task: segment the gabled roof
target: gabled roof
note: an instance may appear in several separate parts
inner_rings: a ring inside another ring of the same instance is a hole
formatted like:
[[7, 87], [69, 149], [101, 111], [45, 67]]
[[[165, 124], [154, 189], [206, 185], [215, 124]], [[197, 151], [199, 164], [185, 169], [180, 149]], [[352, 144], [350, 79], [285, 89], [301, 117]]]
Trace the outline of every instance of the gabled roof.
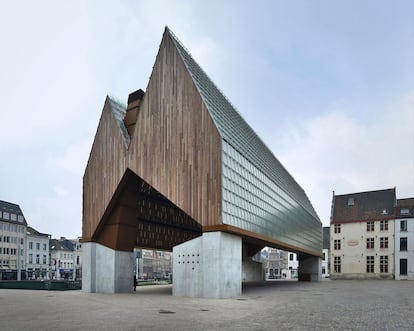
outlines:
[[5, 220], [9, 222], [14, 222], [22, 224], [27, 225], [27, 223], [25, 219], [22, 211], [19, 205], [1, 200], [0, 201], [0, 211], [6, 212], [10, 214], [13, 214], [24, 217], [23, 218], [23, 222], [14, 221], [10, 219], [3, 219], [1, 214], [0, 216], [0, 220]]
[[173, 41], [199, 92], [222, 138], [247, 159], [302, 206], [306, 211], [319, 220], [315, 211], [304, 191], [272, 153], [229, 101], [192, 57], [174, 34], [166, 26], [166, 31]]
[[407, 198], [403, 199], [398, 199], [397, 202], [396, 214], [397, 218], [401, 218], [414, 217], [414, 198]]
[[29, 226], [27, 226], [27, 233], [28, 235], [32, 235], [42, 237], [50, 238], [50, 234], [41, 233], [33, 228]]
[[396, 194], [395, 187], [391, 189], [363, 192], [341, 195], [334, 196], [333, 203], [333, 211], [331, 223], [375, 220], [396, 218], [394, 208], [396, 204]]
[[66, 251], [73, 251], [73, 244], [71, 243], [72, 247], [68, 246], [68, 242], [71, 242], [68, 240], [63, 240], [51, 239], [50, 242], [50, 250], [53, 251], [59, 251], [57, 250]]

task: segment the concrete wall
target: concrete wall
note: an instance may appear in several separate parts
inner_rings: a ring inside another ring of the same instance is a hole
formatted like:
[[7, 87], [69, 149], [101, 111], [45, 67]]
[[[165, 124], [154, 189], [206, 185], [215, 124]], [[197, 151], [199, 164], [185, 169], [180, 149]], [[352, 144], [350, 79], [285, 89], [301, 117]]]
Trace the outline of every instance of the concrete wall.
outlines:
[[96, 243], [86, 242], [82, 245], [83, 251], [83, 255], [82, 278], [82, 291], [92, 293], [96, 293], [96, 262], [93, 261], [96, 257]]
[[133, 288], [133, 252], [116, 251], [97, 243], [87, 242], [89, 243], [83, 243], [83, 256], [82, 279], [82, 289], [84, 292], [113, 293], [121, 293], [132, 292]]
[[301, 257], [299, 261], [298, 270], [298, 280], [313, 281], [320, 281], [322, 277], [321, 276], [321, 267], [322, 259], [318, 257], [308, 256], [304, 257]]
[[173, 247], [173, 296], [179, 296], [217, 298], [224, 298], [241, 296], [242, 260], [242, 241], [240, 237], [221, 232], [208, 232], [199, 237], [177, 246]]
[[260, 281], [264, 280], [263, 266], [264, 265], [260, 262], [255, 261], [248, 257], [243, 256], [242, 265], [242, 280], [245, 281]]

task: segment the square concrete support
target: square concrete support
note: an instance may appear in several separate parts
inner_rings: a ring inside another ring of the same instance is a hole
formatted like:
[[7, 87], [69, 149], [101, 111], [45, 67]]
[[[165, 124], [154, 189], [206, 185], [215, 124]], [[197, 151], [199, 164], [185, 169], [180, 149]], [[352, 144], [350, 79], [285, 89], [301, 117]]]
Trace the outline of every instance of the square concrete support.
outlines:
[[101, 293], [125, 293], [133, 291], [133, 252], [117, 251], [97, 243], [88, 242], [82, 244], [83, 254], [82, 277], [82, 289], [84, 292]]
[[307, 256], [303, 257], [299, 257], [298, 276], [298, 280], [301, 281], [320, 281], [322, 278], [321, 270], [322, 266], [322, 259], [319, 257], [310, 256]]
[[180, 296], [214, 298], [223, 298], [236, 297], [241, 295], [242, 269], [242, 239], [240, 237], [222, 232], [208, 232], [199, 237], [177, 246], [173, 247], [173, 296]]
[[242, 266], [242, 280], [248, 282], [256, 281], [260, 281], [264, 280], [263, 268], [263, 264], [260, 262], [255, 261], [250, 258], [250, 257], [245, 256], [243, 257]]

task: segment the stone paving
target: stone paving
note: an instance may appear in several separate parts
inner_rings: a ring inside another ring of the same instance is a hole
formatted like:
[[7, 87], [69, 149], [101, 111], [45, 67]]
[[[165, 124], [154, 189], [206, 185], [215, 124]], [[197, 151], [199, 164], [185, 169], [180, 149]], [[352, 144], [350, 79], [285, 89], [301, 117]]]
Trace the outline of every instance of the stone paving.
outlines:
[[351, 280], [326, 280], [318, 283], [279, 281], [245, 285], [241, 297], [230, 299], [202, 299], [171, 297], [172, 290], [170, 285], [147, 286], [139, 287], [137, 292], [129, 294], [94, 294], [77, 291], [55, 292], [50, 291], [0, 290], [0, 330], [194, 330], [414, 330], [414, 281], [374, 280], [355, 281]]

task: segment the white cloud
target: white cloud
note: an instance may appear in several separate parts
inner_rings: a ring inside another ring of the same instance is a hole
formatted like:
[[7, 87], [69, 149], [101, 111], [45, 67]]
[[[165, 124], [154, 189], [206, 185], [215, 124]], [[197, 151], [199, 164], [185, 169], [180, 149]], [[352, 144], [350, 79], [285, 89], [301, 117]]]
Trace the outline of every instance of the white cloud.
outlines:
[[389, 107], [377, 110], [377, 116], [368, 123], [362, 124], [357, 122], [343, 111], [334, 111], [317, 117], [284, 133], [281, 138], [283, 142], [277, 144], [285, 147], [277, 156], [305, 190], [324, 224], [329, 224], [330, 206], [333, 189], [338, 194], [397, 187], [397, 198], [414, 196], [414, 116], [412, 111], [414, 104], [414, 93], [411, 93]]

